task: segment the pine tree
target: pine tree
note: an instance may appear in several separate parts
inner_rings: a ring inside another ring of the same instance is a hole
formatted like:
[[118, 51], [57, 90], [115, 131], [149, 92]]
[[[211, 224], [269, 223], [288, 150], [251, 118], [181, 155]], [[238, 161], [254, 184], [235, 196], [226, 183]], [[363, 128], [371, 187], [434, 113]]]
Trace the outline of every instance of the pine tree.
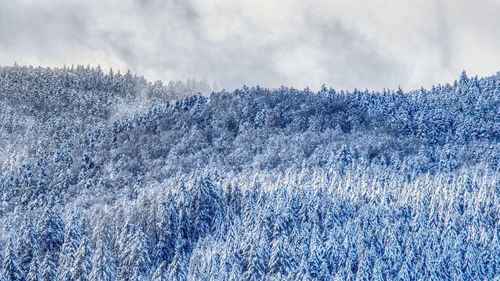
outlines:
[[241, 267], [239, 263], [240, 262], [234, 262], [232, 266], [231, 270], [229, 274], [229, 280], [235, 281], [237, 280], [241, 280]]
[[371, 257], [367, 252], [368, 251], [363, 251], [360, 257], [358, 268], [356, 275], [356, 280], [358, 281], [367, 280], [371, 280], [372, 267], [371, 260], [370, 261]]
[[102, 218], [97, 221], [97, 223], [93, 229], [92, 234], [91, 244], [97, 247], [97, 244], [102, 243], [106, 244], [108, 248], [109, 251], [111, 251], [115, 248], [113, 246], [114, 244], [112, 243], [120, 237], [114, 237], [114, 234], [111, 229], [112, 222], [107, 220], [106, 218]]
[[[146, 278], [149, 271], [151, 267], [151, 263], [149, 253], [149, 247], [147, 237], [145, 233], [138, 227], [135, 232], [129, 241], [132, 243], [125, 249], [122, 261], [121, 262], [121, 275], [123, 279], [128, 280], [143, 280], [141, 278]], [[138, 278], [140, 279], [130, 279], [132, 278]]]
[[110, 281], [114, 280], [116, 273], [115, 265], [115, 261], [112, 256], [112, 253], [108, 249], [103, 240], [98, 240], [96, 247], [96, 251], [93, 257], [92, 266], [92, 270], [89, 277], [91, 281]]
[[[0, 244], [0, 267], [1, 269], [3, 265], [4, 252], [5, 253], [1, 243]], [[0, 273], [2, 271], [0, 268]]]
[[50, 281], [57, 280], [57, 271], [56, 264], [55, 262], [57, 258], [55, 254], [51, 252], [47, 252], [41, 267], [42, 273], [41, 280], [44, 281]]
[[320, 269], [318, 276], [318, 280], [328, 280], [330, 276], [327, 263], [324, 259], [321, 264]]
[[59, 271], [58, 278], [62, 281], [67, 280], [71, 280], [72, 276], [71, 272], [78, 248], [80, 247], [82, 236], [81, 231], [79, 225], [79, 217], [72, 213], [71, 221], [67, 226], [65, 234], [59, 261]]
[[26, 276], [30, 270], [32, 259], [37, 255], [38, 251], [38, 244], [36, 234], [33, 225], [31, 221], [28, 217], [25, 217], [23, 224], [21, 228], [20, 233], [17, 240], [17, 251], [19, 254], [19, 265], [23, 273], [23, 276]]
[[128, 249], [131, 243], [130, 239], [132, 238], [134, 233], [135, 233], [136, 227], [135, 225], [131, 223], [129, 218], [128, 217], [125, 223], [121, 228], [118, 239], [116, 239], [116, 246], [118, 257], [118, 263], [122, 263], [123, 259], [124, 260], [127, 253], [127, 249]]
[[266, 265], [264, 259], [264, 252], [263, 254], [260, 245], [250, 245], [250, 250], [248, 258], [248, 264], [247, 271], [244, 273], [243, 278], [245, 280], [262, 280], [266, 273]]
[[159, 222], [157, 228], [159, 229], [158, 238], [158, 242], [155, 248], [155, 259], [158, 264], [163, 263], [161, 262], [166, 261], [167, 265], [171, 262], [175, 253], [177, 234], [178, 223], [177, 222], [177, 212], [174, 204], [175, 200], [171, 194], [160, 204], [159, 211]]
[[88, 237], [84, 236], [76, 253], [72, 268], [71, 269], [71, 280], [78, 281], [88, 281], [90, 280], [89, 276], [91, 272], [92, 266], [92, 262], [91, 264], [93, 254], [89, 244]]
[[271, 252], [271, 257], [269, 263], [269, 273], [271, 276], [278, 273], [282, 276], [287, 276], [289, 273], [291, 263], [289, 255], [290, 246], [287, 242], [285, 245], [285, 238], [281, 235], [280, 235], [274, 239], [272, 243]]
[[59, 210], [56, 209], [47, 211], [42, 223], [40, 234], [40, 253], [42, 256], [47, 255], [47, 251], [51, 253], [51, 259], [57, 258], [52, 261], [57, 266], [58, 258], [62, 245], [64, 241], [64, 222], [61, 217]]
[[156, 270], [154, 274], [153, 273], [152, 281], [168, 281], [169, 279], [169, 275], [167, 263], [166, 261], [163, 261], [160, 265]]
[[383, 269], [383, 262], [379, 259], [381, 258], [377, 258], [375, 261], [372, 272], [372, 280], [377, 281], [381, 281], [386, 279], [385, 276]]
[[474, 246], [472, 246], [473, 241], [469, 241], [467, 247], [464, 257], [463, 268], [464, 276], [468, 279], [472, 280], [476, 278], [475, 277], [478, 271], [478, 267], [476, 262], [478, 257], [477, 258], [476, 250]]
[[38, 253], [36, 252], [33, 253], [35, 254], [31, 260], [31, 262], [28, 274], [27, 273], [26, 281], [38, 281], [42, 279], [42, 275], [40, 271], [40, 266], [38, 258]]
[[242, 200], [243, 195], [242, 194], [240, 186], [237, 184], [233, 185], [229, 184], [226, 189], [224, 194], [225, 200], [225, 205], [227, 209], [227, 214], [230, 218], [239, 217], [241, 216]]
[[211, 180], [205, 177], [195, 188], [190, 207], [191, 211], [191, 220], [193, 223], [193, 236], [195, 242], [200, 238], [213, 231], [215, 219], [222, 211], [222, 206], [221, 208], [222, 201], [219, 188], [213, 184]]
[[402, 280], [400, 281], [407, 280], [412, 280], [411, 275], [411, 274], [408, 263], [406, 262], [405, 262], [400, 269], [398, 275], [396, 276], [396, 280]]
[[192, 251], [191, 239], [193, 234], [192, 235], [192, 230], [188, 213], [188, 211], [180, 202], [178, 208], [180, 213], [178, 219], [177, 239], [176, 244], [176, 252], [182, 252], [182, 254], [186, 254]]
[[295, 268], [293, 274], [289, 274], [296, 280], [308, 280], [307, 277], [308, 276], [307, 269], [307, 263], [305, 257], [302, 259], [301, 259], [299, 264], [297, 268]]
[[398, 273], [403, 260], [404, 259], [403, 250], [401, 246], [397, 240], [395, 231], [390, 230], [388, 234], [388, 241], [386, 242], [386, 246], [384, 250], [384, 259], [386, 262], [388, 272], [387, 273], [389, 278], [391, 279], [395, 278]]
[[340, 230], [339, 226], [334, 226], [334, 227], [326, 243], [326, 258], [329, 270], [331, 272], [334, 274], [336, 273], [341, 265], [341, 261], [344, 260], [339, 256], [344, 255], [341, 250], [342, 246], [340, 242], [343, 238], [341, 237]]
[[312, 231], [312, 235], [310, 247], [310, 251], [308, 263], [308, 270], [309, 278], [313, 279], [318, 278], [321, 271], [321, 266], [323, 262], [326, 262], [325, 257], [325, 249], [321, 238], [319, 232], [318, 228], [315, 224]]
[[172, 281], [182, 281], [187, 280], [187, 274], [184, 263], [184, 258], [177, 252], [168, 268], [169, 274], [169, 280]]
[[9, 244], [5, 251], [3, 262], [3, 269], [6, 279], [10, 281], [19, 281], [23, 280], [23, 274], [19, 266], [18, 261], [18, 257], [13, 244], [12, 239], [10, 239]]
[[[337, 281], [344, 280], [348, 280], [348, 275], [347, 270], [344, 266], [343, 268], [340, 268], [335, 275], [334, 280]], [[382, 280], [384, 279], [379, 279]], [[379, 281], [378, 279], [377, 281]]]

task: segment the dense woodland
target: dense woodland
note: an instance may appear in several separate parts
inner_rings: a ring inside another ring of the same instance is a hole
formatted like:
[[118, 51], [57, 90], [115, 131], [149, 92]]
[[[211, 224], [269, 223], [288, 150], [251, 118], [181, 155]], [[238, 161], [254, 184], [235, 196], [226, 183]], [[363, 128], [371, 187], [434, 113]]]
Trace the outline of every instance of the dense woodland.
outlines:
[[222, 91], [204, 95], [197, 93], [204, 83], [151, 83], [130, 73], [104, 73], [100, 68], [78, 67], [56, 69], [14, 66], [0, 68], [0, 254], [0, 280], [360, 280], [499, 280], [500, 273], [500, 74], [485, 78], [469, 77], [464, 73], [454, 83], [406, 92], [401, 89], [373, 92], [356, 90], [349, 92], [323, 87], [319, 92], [289, 88], [270, 89], [244, 86], [232, 92]]

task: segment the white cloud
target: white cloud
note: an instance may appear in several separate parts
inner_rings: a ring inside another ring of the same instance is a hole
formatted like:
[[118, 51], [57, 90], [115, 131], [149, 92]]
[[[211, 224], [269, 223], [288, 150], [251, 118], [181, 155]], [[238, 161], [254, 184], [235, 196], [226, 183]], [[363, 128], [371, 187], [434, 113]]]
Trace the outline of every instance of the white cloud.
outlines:
[[9, 65], [14, 63], [53, 66], [68, 64], [89, 64], [130, 70], [151, 80], [182, 80], [193, 78], [217, 81], [218, 86], [231, 89], [245, 84], [275, 87], [282, 85], [317, 88], [323, 83], [342, 89], [367, 88], [376, 90], [386, 87], [414, 88], [453, 81], [464, 68], [471, 74], [488, 75], [500, 70], [500, 37], [497, 30], [500, 19], [494, 12], [500, 10], [500, 2], [493, 0], [470, 1], [460, 0], [422, 0], [418, 1], [398, 0], [367, 1], [357, 0], [345, 1], [251, 0], [137, 0], [113, 1], [109, 0], [65, 1], [61, 0], [29, 1], [0, 1], [0, 64]]

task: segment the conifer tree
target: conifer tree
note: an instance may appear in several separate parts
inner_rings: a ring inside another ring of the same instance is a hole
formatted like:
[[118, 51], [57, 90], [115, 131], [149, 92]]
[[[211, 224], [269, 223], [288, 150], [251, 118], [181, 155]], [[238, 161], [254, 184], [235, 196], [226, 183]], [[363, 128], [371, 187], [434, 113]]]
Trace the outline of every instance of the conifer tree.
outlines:
[[472, 280], [476, 278], [476, 275], [478, 272], [477, 262], [476, 264], [477, 258], [476, 250], [474, 246], [472, 246], [472, 242], [469, 242], [466, 249], [464, 256], [463, 268], [462, 269], [464, 273], [465, 278], [468, 279]]
[[92, 264], [92, 270], [89, 277], [91, 281], [113, 281], [116, 275], [115, 261], [111, 253], [108, 249], [106, 245], [103, 240], [98, 240], [96, 247], [96, 251], [93, 257]]
[[177, 212], [174, 204], [175, 200], [170, 193], [169, 196], [160, 204], [159, 211], [159, 222], [157, 226], [159, 230], [158, 237], [158, 242], [155, 248], [155, 261], [159, 264], [166, 260], [167, 266], [171, 261], [175, 253], [177, 234], [178, 223], [177, 220]]
[[166, 261], [163, 261], [160, 265], [156, 270], [154, 274], [153, 273], [152, 281], [168, 281], [169, 279], [169, 273], [167, 263]]
[[72, 276], [71, 272], [76, 257], [76, 253], [81, 243], [82, 236], [81, 231], [79, 225], [79, 220], [78, 216], [74, 213], [72, 213], [71, 221], [67, 226], [64, 238], [64, 242], [62, 248], [59, 260], [59, 271], [58, 275], [59, 280], [63, 281], [67, 280], [71, 280]]
[[366, 252], [362, 252], [359, 263], [358, 268], [356, 275], [356, 279], [357, 281], [366, 280], [370, 280], [371, 278], [372, 269], [371, 260], [370, 261], [371, 256], [367, 253]]
[[35, 254], [33, 257], [30, 264], [29, 271], [26, 278], [26, 281], [37, 281], [42, 280], [42, 275], [40, 270], [40, 266], [38, 258], [38, 253], [36, 252], [33, 253]]
[[35, 231], [32, 223], [30, 219], [26, 216], [24, 220], [20, 230], [20, 234], [17, 240], [17, 251], [19, 254], [19, 265], [22, 271], [24, 276], [26, 276], [30, 270], [31, 262], [33, 258], [37, 255], [38, 251], [38, 243]]
[[271, 252], [271, 257], [269, 263], [269, 273], [271, 276], [278, 273], [282, 276], [286, 276], [289, 274], [290, 268], [291, 263], [289, 255], [291, 245], [287, 243], [285, 245], [285, 238], [281, 235], [280, 235], [274, 239], [272, 243]]
[[250, 245], [250, 254], [247, 259], [248, 264], [247, 271], [243, 274], [243, 279], [248, 280], [261, 280], [265, 277], [266, 271], [266, 266], [264, 258], [264, 254], [262, 251], [261, 245]]
[[75, 255], [75, 259], [72, 266], [71, 271], [71, 280], [78, 281], [88, 281], [90, 280], [89, 276], [91, 272], [92, 268], [92, 256], [93, 254], [89, 244], [88, 238], [84, 235]]
[[379, 259], [381, 258], [377, 258], [375, 261], [372, 272], [372, 280], [379, 281], [386, 280], [383, 268], [383, 262]]
[[195, 188], [190, 207], [192, 211], [191, 216], [193, 224], [193, 229], [194, 241], [197, 241], [199, 237], [203, 237], [213, 230], [215, 219], [222, 211], [221, 205], [222, 201], [219, 189], [209, 178], [203, 178]]
[[40, 254], [43, 256], [47, 255], [47, 251], [51, 253], [50, 258], [57, 267], [59, 254], [61, 250], [62, 245], [64, 241], [64, 228], [65, 228], [63, 219], [61, 217], [59, 210], [55, 209], [47, 210], [45, 217], [43, 219], [40, 232]]
[[56, 262], [55, 262], [57, 258], [56, 254], [48, 251], [41, 266], [41, 280], [44, 281], [50, 281], [57, 280], [57, 271]]
[[3, 271], [7, 280], [12, 281], [21, 281], [25, 278], [23, 278], [23, 274], [19, 266], [18, 261], [18, 257], [13, 244], [12, 239], [10, 239], [9, 242], [8, 246], [5, 250], [3, 262]]
[[241, 280], [241, 267], [239, 263], [240, 262], [234, 262], [232, 265], [231, 272], [230, 270], [229, 276], [229, 280]]
[[146, 234], [138, 227], [135, 232], [129, 240], [131, 243], [125, 250], [123, 258], [121, 262], [121, 275], [123, 279], [130, 280], [143, 280], [140, 278], [146, 278], [151, 266], [149, 247]]
[[169, 274], [169, 280], [172, 281], [180, 281], [187, 280], [187, 272], [186, 272], [184, 259], [181, 254], [178, 253], [180, 252], [177, 252], [168, 268]]
[[191, 239], [193, 234], [192, 235], [192, 230], [190, 221], [187, 209], [179, 203], [178, 209], [180, 213], [178, 219], [178, 224], [176, 244], [176, 252], [182, 252], [182, 254], [186, 254], [192, 251]]
[[294, 275], [294, 279], [299, 280], [308, 280], [307, 262], [305, 257], [303, 257], [300, 262], [299, 266], [295, 269]]
[[408, 263], [406, 262], [404, 262], [399, 271], [399, 272], [396, 277], [396, 280], [412, 280], [411, 275], [411, 274]]

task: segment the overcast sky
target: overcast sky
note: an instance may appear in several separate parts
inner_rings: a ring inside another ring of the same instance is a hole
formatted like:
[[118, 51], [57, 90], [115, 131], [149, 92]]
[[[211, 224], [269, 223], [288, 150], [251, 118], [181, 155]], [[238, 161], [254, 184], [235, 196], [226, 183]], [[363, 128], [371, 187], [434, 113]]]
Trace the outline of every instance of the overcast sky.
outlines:
[[16, 0], [12, 1], [0, 1], [0, 65], [25, 64], [29, 65], [58, 66], [76, 64], [95, 65], [100, 64], [102, 68], [127, 69], [150, 80], [184, 80], [191, 78], [216, 82], [219, 88], [233, 89], [244, 84], [277, 87], [281, 85], [317, 89], [322, 83], [340, 89], [366, 88], [375, 90], [400, 86], [407, 90], [437, 83], [453, 82], [464, 68], [471, 75], [491, 75], [500, 70], [500, 0], [378, 0], [333, 0], [325, 1], [289, 0], [94, 0], [71, 1], [67, 0]]

